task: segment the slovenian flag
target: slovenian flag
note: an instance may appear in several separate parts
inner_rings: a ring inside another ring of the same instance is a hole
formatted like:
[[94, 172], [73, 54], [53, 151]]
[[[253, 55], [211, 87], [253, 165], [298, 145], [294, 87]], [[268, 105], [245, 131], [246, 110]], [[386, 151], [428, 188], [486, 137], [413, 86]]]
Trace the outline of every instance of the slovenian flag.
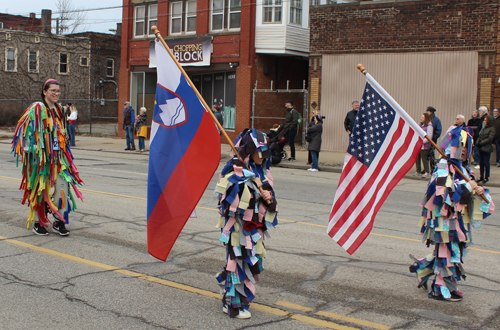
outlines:
[[157, 61], [157, 88], [151, 128], [147, 207], [147, 231], [148, 251], [152, 256], [165, 261], [171, 249], [185, 224], [194, 210], [219, 164], [220, 158], [220, 136], [213, 120], [173, 59], [160, 41], [156, 40], [155, 49]]

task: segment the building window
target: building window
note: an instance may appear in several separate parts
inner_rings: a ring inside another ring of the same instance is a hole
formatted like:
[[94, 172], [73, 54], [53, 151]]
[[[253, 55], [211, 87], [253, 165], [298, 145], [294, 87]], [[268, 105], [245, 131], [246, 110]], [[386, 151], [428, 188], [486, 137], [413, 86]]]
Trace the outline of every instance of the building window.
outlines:
[[290, 23], [295, 24], [302, 25], [302, 0], [291, 0], [290, 6]]
[[0, 22], [0, 29], [4, 29], [4, 23], [2, 22]]
[[12, 33], [7, 33], [5, 34], [6, 40], [10, 41], [12, 37], [11, 34]]
[[35, 43], [39, 43], [40, 41], [40, 37], [39, 36], [35, 36], [34, 40], [35, 38]]
[[148, 8], [148, 29], [147, 34], [150, 35], [154, 35], [151, 28], [152, 26], [157, 25], [158, 9], [158, 5], [154, 4], [156, 5], [149, 5]]
[[80, 66], [86, 66], [90, 65], [88, 63], [88, 57], [80, 57]]
[[16, 72], [17, 70], [17, 49], [15, 48], [7, 47], [5, 53], [5, 71]]
[[212, 31], [221, 31], [233, 29], [239, 29], [241, 25], [241, 0], [212, 0], [212, 12], [211, 17], [212, 21], [211, 28]]
[[263, 23], [280, 23], [282, 19], [282, 0], [264, 0], [263, 11]]
[[189, 34], [196, 33], [196, 23], [197, 5], [197, 1], [189, 1], [186, 0], [182, 1], [176, 1], [171, 3], [171, 20], [170, 24], [171, 28], [170, 33], [173, 34], [177, 34], [184, 33]]
[[69, 73], [68, 60], [68, 54], [66, 53], [59, 53], [59, 74], [67, 74]]
[[28, 53], [28, 71], [31, 73], [37, 73], [38, 71], [38, 51], [29, 50]]
[[62, 44], [64, 47], [67, 43], [67, 41], [66, 40], [62, 40]]
[[106, 74], [107, 77], [114, 77], [114, 59], [110, 59], [108, 57], [107, 61]]
[[151, 29], [152, 25], [157, 25], [158, 11], [158, 4], [153, 4], [149, 5], [136, 6], [134, 9], [134, 37], [145, 37], [149, 36], [154, 35]]

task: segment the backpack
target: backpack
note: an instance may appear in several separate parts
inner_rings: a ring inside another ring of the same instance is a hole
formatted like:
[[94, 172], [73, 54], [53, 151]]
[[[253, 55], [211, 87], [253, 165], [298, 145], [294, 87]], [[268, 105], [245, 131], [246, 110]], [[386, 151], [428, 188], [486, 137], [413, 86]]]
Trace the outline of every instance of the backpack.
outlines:
[[303, 122], [302, 116], [301, 116], [300, 112], [295, 109], [293, 110], [297, 111], [298, 115], [299, 118], [297, 122], [298, 124], [299, 127]]

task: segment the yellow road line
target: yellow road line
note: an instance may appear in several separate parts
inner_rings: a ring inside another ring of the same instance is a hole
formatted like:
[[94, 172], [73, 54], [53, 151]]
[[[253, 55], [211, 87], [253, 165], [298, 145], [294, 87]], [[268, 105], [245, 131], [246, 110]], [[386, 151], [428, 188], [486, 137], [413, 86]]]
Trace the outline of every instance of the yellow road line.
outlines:
[[314, 310], [308, 307], [303, 306], [291, 303], [284, 301], [278, 301], [274, 304], [279, 305], [288, 308], [299, 310], [306, 312], [313, 312]]
[[[112, 271], [127, 276], [136, 278], [166, 286], [184, 291], [201, 295], [209, 298], [220, 299], [220, 294], [175, 282], [144, 274], [119, 268], [109, 265], [78, 257], [68, 254], [30, 244], [0, 236], [0, 241], [21, 247], [44, 253], [64, 259], [105, 270]], [[290, 315], [291, 318], [301, 322], [333, 329], [347, 330], [356, 329], [349, 327], [343, 326], [330, 321], [326, 321], [302, 315], [294, 314], [285, 310], [256, 303], [252, 303], [252, 308], [263, 312], [277, 316], [285, 317]]]
[[[81, 191], [93, 194], [119, 198], [140, 201], [147, 201], [147, 198], [113, 193], [104, 192], [82, 188]], [[323, 225], [292, 220], [283, 219], [279, 219], [279, 221], [283, 222], [294, 223], [314, 227], [327, 228], [327, 226]], [[376, 236], [396, 239], [417, 242], [421, 242], [421, 240], [389, 235], [374, 233], [370, 233], [370, 235]], [[489, 250], [470, 247], [467, 249], [486, 253], [499, 254], [500, 256], [500, 251]], [[21, 180], [15, 178], [0, 176], [0, 180], [3, 180], [16, 182], [20, 182]], [[198, 206], [195, 208], [219, 212], [214, 208], [202, 207]]]
[[344, 330], [360, 330], [357, 328], [351, 327], [338, 324], [334, 323], [334, 322], [317, 319], [313, 317], [300, 314], [292, 314], [291, 318], [304, 323], [310, 324], [315, 326], [319, 326], [331, 329]]
[[391, 327], [371, 322], [338, 314], [329, 312], [320, 311], [315, 314], [317, 315], [324, 316], [330, 318], [360, 325], [360, 326], [364, 326], [377, 329], [383, 330], [387, 330], [391, 329]]
[[[346, 316], [328, 312], [320, 311], [315, 313], [317, 315], [326, 317], [347, 322], [367, 327], [383, 330], [387, 330], [391, 329], [391, 327], [384, 325], [364, 320]], [[298, 310], [309, 313], [315, 311], [311, 308], [291, 303], [284, 301], [277, 301], [275, 304], [286, 308]], [[352, 328], [346, 327], [342, 329], [354, 329]]]

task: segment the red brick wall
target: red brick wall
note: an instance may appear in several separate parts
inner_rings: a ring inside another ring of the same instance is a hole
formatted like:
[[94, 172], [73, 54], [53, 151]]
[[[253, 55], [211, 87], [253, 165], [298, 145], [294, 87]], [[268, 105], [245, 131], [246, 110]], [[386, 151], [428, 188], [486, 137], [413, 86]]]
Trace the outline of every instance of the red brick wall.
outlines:
[[[487, 0], [466, 1], [462, 0], [434, 0], [430, 1], [416, 1], [396, 3], [386, 3], [367, 5], [340, 5], [318, 6], [310, 8], [311, 17], [310, 24], [311, 40], [310, 49], [312, 54], [325, 54], [363, 52], [437, 51], [466, 50], [496, 50], [497, 36], [497, 22], [499, 1]], [[491, 30], [487, 31], [487, 26], [491, 26]]]
[[[464, 0], [434, 0], [430, 1], [412, 1], [396, 3], [384, 3], [365, 5], [358, 4], [315, 6], [310, 8], [310, 31], [311, 35], [310, 55], [358, 53], [420, 52], [439, 51], [465, 51], [476, 50], [480, 52], [480, 63], [478, 69], [478, 88], [477, 105], [479, 105], [480, 78], [493, 78], [490, 107], [495, 103], [500, 107], [500, 88], [496, 83], [500, 75], [500, 69], [496, 67], [497, 50], [499, 25], [499, 1], [489, 0], [468, 1]], [[309, 67], [309, 78], [321, 76], [321, 66], [315, 70]], [[481, 56], [493, 56], [488, 61], [488, 68], [481, 61]]]
[[0, 14], [0, 20], [4, 25], [4, 29], [20, 30], [38, 32], [42, 32], [41, 23], [41, 19], [37, 19], [33, 14], [34, 17], [27, 17], [16, 15]]

